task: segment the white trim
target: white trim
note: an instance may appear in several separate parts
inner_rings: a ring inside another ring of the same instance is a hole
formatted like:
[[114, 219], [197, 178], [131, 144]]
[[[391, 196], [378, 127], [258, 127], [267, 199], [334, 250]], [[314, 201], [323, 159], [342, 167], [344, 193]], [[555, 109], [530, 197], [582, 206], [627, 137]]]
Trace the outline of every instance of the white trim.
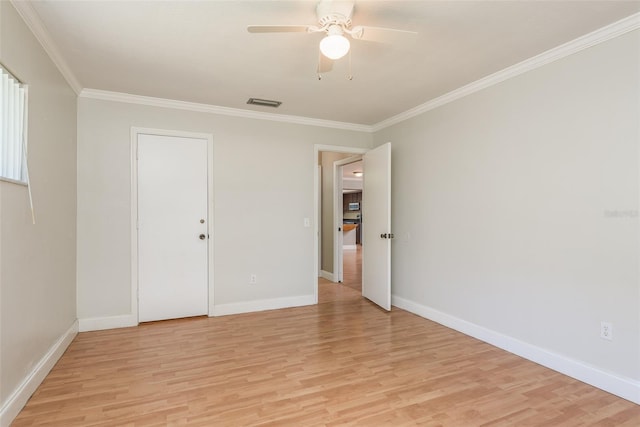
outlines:
[[372, 131], [376, 132], [424, 113], [484, 89], [561, 59], [603, 42], [640, 28], [640, 12], [561, 45], [509, 67], [454, 90], [411, 109], [372, 125]]
[[416, 303], [398, 296], [392, 296], [392, 304], [397, 307], [438, 323], [517, 355], [551, 369], [638, 404], [640, 404], [640, 381], [623, 377], [607, 372], [578, 360], [572, 359], [537, 346], [494, 331], [442, 312], [433, 308]]
[[[138, 138], [140, 134], [203, 139], [207, 140], [207, 166], [208, 228], [208, 236], [214, 236], [214, 173], [213, 169], [214, 165], [213, 153], [214, 147], [212, 134], [185, 131], [132, 127], [131, 132], [131, 214], [130, 222], [131, 232], [131, 314], [137, 326], [139, 320], [138, 307], [138, 234], [137, 230], [138, 214], [137, 203], [138, 199], [137, 184], [137, 156]], [[213, 238], [208, 238], [207, 242], [208, 246], [208, 314], [212, 315], [214, 307], [214, 249]], [[128, 324], [124, 326], [135, 326]]]
[[50, 348], [15, 390], [2, 405], [0, 409], [0, 427], [8, 427], [25, 405], [31, 396], [36, 390], [71, 343], [78, 332], [78, 321], [76, 320], [59, 338]]
[[101, 330], [121, 328], [137, 326], [138, 324], [137, 312], [134, 316], [134, 314], [119, 315], [106, 317], [84, 318], [78, 319], [79, 325], [79, 332], [96, 331]]
[[183, 101], [136, 95], [124, 93], [84, 88], [79, 95], [80, 97], [101, 100], [135, 104], [155, 107], [176, 109], [197, 112], [255, 119], [322, 127], [362, 132], [372, 132], [372, 126], [357, 124], [289, 115], [262, 112], [233, 108]]
[[355, 250], [357, 249], [357, 245], [344, 245], [342, 246], [343, 250]]
[[138, 239], [138, 214], [137, 203], [138, 199], [137, 182], [138, 169], [137, 154], [137, 144], [139, 129], [132, 127], [130, 137], [131, 138], [130, 145], [131, 150], [130, 155], [130, 169], [131, 173], [130, 180], [131, 184], [130, 193], [130, 204], [131, 208], [130, 229], [131, 258], [130, 305], [131, 315], [134, 319], [136, 326], [138, 323]]
[[41, 19], [31, 3], [27, 1], [21, 1], [11, 0], [12, 4], [27, 26], [31, 31], [74, 92], [78, 95], [82, 92], [82, 87], [74, 74], [61, 54]]
[[0, 176], [0, 182], [5, 182], [9, 183], [26, 187], [28, 187], [28, 183], [27, 182], [15, 180], [8, 178]]
[[207, 208], [208, 234], [207, 242], [208, 248], [208, 313], [212, 313], [215, 305], [215, 291], [214, 280], [215, 276], [214, 271], [215, 266], [214, 261], [214, 249], [215, 247], [213, 238], [215, 230], [214, 216], [215, 198], [214, 175], [214, 154], [215, 146], [213, 142], [213, 135], [209, 134], [207, 136], [208, 143], [207, 156], [207, 180], [208, 204]]
[[335, 282], [333, 273], [325, 271], [326, 270], [320, 270], [319, 277], [323, 278], [332, 282]]
[[314, 295], [307, 295], [303, 296], [279, 298], [241, 302], [217, 305], [213, 307], [213, 312], [212, 316], [220, 316], [245, 313], [294, 307], [313, 305], [317, 303], [317, 300]]

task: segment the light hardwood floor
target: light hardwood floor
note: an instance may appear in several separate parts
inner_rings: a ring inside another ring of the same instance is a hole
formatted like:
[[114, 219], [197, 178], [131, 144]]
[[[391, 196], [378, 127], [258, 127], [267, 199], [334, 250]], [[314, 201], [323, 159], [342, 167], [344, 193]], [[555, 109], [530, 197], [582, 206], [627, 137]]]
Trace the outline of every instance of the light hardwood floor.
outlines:
[[402, 310], [394, 308], [390, 314], [379, 309], [349, 287], [320, 280], [319, 305], [215, 318], [197, 318], [151, 323], [132, 328], [80, 333], [15, 421], [14, 427], [36, 425], [69, 426], [260, 426], [336, 426], [340, 425], [391, 426], [425, 425], [430, 426], [640, 426], [640, 406], [634, 404]]
[[343, 284], [357, 291], [361, 292], [362, 286], [362, 246], [358, 244], [356, 250], [343, 250]]

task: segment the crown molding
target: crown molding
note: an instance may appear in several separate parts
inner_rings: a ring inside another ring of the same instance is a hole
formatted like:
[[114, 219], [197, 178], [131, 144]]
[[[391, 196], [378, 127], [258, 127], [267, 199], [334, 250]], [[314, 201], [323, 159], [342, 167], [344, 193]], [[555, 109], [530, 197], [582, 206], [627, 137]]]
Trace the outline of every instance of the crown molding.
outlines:
[[93, 89], [84, 88], [79, 95], [82, 98], [86, 98], [166, 108], [221, 115], [280, 122], [346, 130], [371, 133], [373, 127], [366, 125], [310, 118], [299, 116], [285, 115], [218, 106], [213, 105], [137, 95]]
[[640, 13], [635, 14], [504, 69], [454, 90], [420, 105], [372, 125], [367, 125], [255, 111], [182, 101], [136, 95], [93, 89], [83, 89], [81, 85], [60, 53], [31, 2], [26, 1], [10, 0], [12, 4], [59, 70], [72, 89], [80, 97], [184, 110], [214, 114], [313, 126], [371, 133], [376, 132], [424, 113], [474, 93], [571, 55], [629, 32], [640, 28]]
[[433, 99], [425, 103], [372, 125], [372, 131], [376, 132], [424, 113], [479, 91], [566, 57], [634, 30], [640, 28], [640, 12], [573, 40], [509, 67]]
[[25, 1], [10, 0], [12, 4], [25, 23], [34, 35], [72, 89], [78, 96], [83, 88], [57, 48], [43, 22], [33, 6], [31, 2]]

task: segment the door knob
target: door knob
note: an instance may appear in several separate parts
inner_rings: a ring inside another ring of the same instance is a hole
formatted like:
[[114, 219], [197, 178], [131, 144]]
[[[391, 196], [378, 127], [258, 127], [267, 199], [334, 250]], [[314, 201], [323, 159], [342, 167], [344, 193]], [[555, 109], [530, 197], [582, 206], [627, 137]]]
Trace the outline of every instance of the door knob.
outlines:
[[200, 234], [199, 237], [200, 240], [204, 240], [206, 239], [206, 235], [204, 234]]

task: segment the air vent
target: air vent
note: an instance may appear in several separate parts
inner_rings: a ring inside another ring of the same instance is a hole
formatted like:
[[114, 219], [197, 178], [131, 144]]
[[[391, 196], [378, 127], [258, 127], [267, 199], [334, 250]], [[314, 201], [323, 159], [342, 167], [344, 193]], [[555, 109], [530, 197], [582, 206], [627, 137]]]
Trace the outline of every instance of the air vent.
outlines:
[[247, 104], [249, 104], [261, 106], [266, 106], [275, 108], [279, 107], [282, 103], [283, 102], [273, 100], [269, 100], [256, 98], [250, 98], [247, 102]]

